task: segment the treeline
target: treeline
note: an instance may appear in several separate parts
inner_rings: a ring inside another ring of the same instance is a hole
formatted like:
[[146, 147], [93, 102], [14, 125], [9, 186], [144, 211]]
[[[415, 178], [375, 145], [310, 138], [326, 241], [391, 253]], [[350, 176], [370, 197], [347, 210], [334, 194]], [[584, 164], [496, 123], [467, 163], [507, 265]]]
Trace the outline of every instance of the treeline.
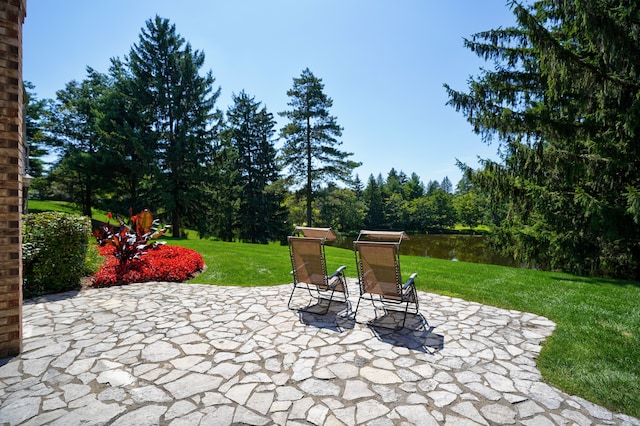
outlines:
[[[315, 199], [313, 215], [319, 225], [332, 227], [343, 233], [352, 233], [362, 229], [393, 230], [403, 230], [413, 233], [430, 233], [451, 232], [458, 224], [471, 230], [492, 220], [492, 214], [485, 197], [476, 191], [466, 177], [460, 181], [454, 191], [451, 181], [446, 177], [440, 182], [431, 180], [425, 185], [414, 172], [409, 176], [392, 168], [386, 177], [370, 175], [365, 186], [357, 175], [350, 188], [340, 188], [332, 184], [319, 191]], [[293, 192], [286, 201], [290, 219], [295, 223], [304, 223], [304, 208]]]
[[[88, 214], [93, 204], [117, 211], [150, 207], [170, 221], [177, 236], [185, 226], [204, 235], [255, 242], [280, 239], [296, 224], [330, 225], [345, 233], [365, 227], [423, 232], [450, 228], [458, 222], [474, 228], [479, 222], [491, 225], [495, 245], [520, 263], [535, 264], [538, 268], [590, 275], [640, 279], [640, 11], [636, 0], [609, 0], [598, 2], [567, 2], [556, 0], [540, 0], [529, 5], [509, 2], [516, 19], [514, 27], [479, 32], [464, 40], [465, 47], [492, 64], [470, 79], [466, 92], [445, 85], [450, 105], [464, 114], [473, 128], [487, 142], [497, 142], [501, 155], [500, 161], [483, 160], [478, 171], [461, 164], [465, 177], [454, 191], [448, 179], [423, 185], [418, 177], [391, 170], [387, 176], [369, 177], [365, 183], [352, 173], [360, 164], [349, 159], [353, 154], [339, 150], [342, 129], [330, 111], [333, 102], [324, 92], [322, 81], [305, 68], [287, 93], [289, 110], [278, 113], [289, 122], [277, 132], [271, 112], [244, 92], [234, 97], [234, 105], [225, 113], [214, 107], [219, 94], [210, 72], [199, 74], [205, 56], [184, 41], [166, 19], [149, 20], [127, 57], [114, 59], [107, 75], [89, 68], [86, 80], [67, 84], [54, 101], [30, 100], [27, 106], [27, 130], [31, 153], [35, 158], [52, 145], [59, 151], [60, 161], [36, 186], [42, 195], [76, 200]], [[34, 158], [30, 170], [37, 176], [39, 164]], [[281, 150], [275, 150], [275, 140], [284, 140]]]
[[[89, 68], [83, 81], [72, 81], [56, 93], [56, 100], [37, 100], [34, 86], [26, 82], [27, 139], [30, 147], [29, 173], [37, 178], [32, 186], [31, 196], [72, 201], [81, 206], [85, 215], [91, 216], [91, 208], [97, 207], [125, 215], [148, 208], [171, 225], [174, 235], [182, 236], [185, 229], [195, 229], [201, 237], [214, 236], [227, 241], [237, 239], [250, 242], [282, 240], [296, 224], [331, 226], [342, 233], [352, 233], [364, 227], [380, 229], [400, 229], [419, 232], [448, 229], [461, 222], [471, 227], [477, 226], [484, 214], [468, 188], [455, 193], [449, 179], [424, 185], [415, 173], [409, 177], [392, 169], [386, 178], [371, 176], [365, 185], [352, 171], [361, 164], [349, 159], [353, 155], [339, 150], [342, 129], [330, 111], [332, 100], [324, 92], [323, 82], [308, 69], [303, 70], [287, 93], [289, 110], [278, 113], [289, 121], [278, 133], [273, 115], [256, 99], [243, 91], [232, 96], [233, 105], [224, 112], [215, 107], [220, 91], [211, 72], [201, 72], [205, 54], [192, 48], [166, 19], [157, 17], [146, 22], [138, 41], [124, 58], [113, 58], [107, 74]], [[46, 174], [41, 158], [51, 150], [58, 155], [58, 160]], [[279, 151], [275, 145], [280, 139], [285, 143]]]

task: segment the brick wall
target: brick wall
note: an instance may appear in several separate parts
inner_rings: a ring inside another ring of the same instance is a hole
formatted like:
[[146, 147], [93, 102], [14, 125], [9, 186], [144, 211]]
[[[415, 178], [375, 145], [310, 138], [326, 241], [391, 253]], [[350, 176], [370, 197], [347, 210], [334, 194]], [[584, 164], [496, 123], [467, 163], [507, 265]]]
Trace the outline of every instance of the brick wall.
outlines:
[[21, 234], [23, 145], [22, 107], [23, 97], [22, 74], [22, 26], [26, 12], [26, 0], [0, 0], [0, 358], [17, 355], [22, 350], [22, 289]]

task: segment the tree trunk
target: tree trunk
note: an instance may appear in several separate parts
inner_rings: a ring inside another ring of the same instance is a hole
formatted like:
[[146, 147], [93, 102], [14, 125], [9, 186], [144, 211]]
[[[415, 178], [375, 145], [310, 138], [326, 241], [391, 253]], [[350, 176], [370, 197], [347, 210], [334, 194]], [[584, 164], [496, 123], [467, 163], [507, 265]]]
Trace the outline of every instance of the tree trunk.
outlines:
[[312, 164], [311, 139], [310, 118], [307, 116], [306, 140], [307, 168], [306, 199], [307, 221], [307, 226], [312, 227]]
[[91, 220], [92, 216], [92, 188], [90, 182], [90, 177], [86, 182], [84, 190], [83, 205], [83, 215], [89, 217]]
[[181, 229], [180, 216], [176, 208], [172, 213], [172, 235], [175, 237], [179, 238], [182, 236], [180, 235]]

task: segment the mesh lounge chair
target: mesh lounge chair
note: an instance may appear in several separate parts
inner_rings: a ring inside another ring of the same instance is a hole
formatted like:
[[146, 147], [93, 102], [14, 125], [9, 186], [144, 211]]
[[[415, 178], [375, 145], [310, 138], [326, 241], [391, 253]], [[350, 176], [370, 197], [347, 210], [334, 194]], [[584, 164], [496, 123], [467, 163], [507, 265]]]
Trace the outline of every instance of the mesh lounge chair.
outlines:
[[[341, 266], [331, 275], [327, 275], [324, 247], [325, 240], [337, 240], [335, 233], [329, 228], [297, 227], [293, 236], [288, 237], [288, 241], [294, 282], [288, 305], [289, 309], [297, 309], [301, 311], [323, 314], [327, 313], [336, 294], [341, 298], [348, 307], [348, 290], [344, 271], [347, 266]], [[300, 308], [292, 307], [293, 295], [299, 287], [307, 290], [310, 298], [306, 307]], [[310, 309], [321, 305], [321, 299], [326, 299], [323, 295], [329, 296], [325, 309], [320, 311]], [[304, 236], [295, 236], [300, 234]]]
[[[408, 312], [418, 315], [418, 299], [414, 281], [418, 273], [413, 273], [403, 285], [400, 267], [399, 245], [402, 240], [408, 238], [404, 232], [378, 231], [361, 231], [359, 237], [354, 243], [354, 249], [359, 281], [360, 295], [356, 309], [356, 316], [362, 300], [368, 296], [376, 313], [376, 317], [371, 324], [385, 328], [404, 329]], [[386, 327], [383, 321], [379, 321], [376, 306], [377, 301], [387, 315], [388, 309], [396, 311], [403, 308], [404, 313], [401, 327]]]

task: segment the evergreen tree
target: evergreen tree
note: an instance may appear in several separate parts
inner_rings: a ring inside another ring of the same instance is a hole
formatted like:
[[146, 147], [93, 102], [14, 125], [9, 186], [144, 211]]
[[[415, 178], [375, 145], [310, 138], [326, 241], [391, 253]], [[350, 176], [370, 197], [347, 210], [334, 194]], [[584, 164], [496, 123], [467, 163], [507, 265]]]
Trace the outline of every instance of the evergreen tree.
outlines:
[[266, 108], [243, 91], [238, 95], [233, 96], [234, 105], [227, 111], [227, 120], [230, 131], [231, 145], [237, 152], [237, 179], [240, 190], [239, 205], [237, 216], [237, 223], [240, 239], [254, 243], [259, 242], [265, 243], [270, 239], [274, 239], [280, 235], [282, 220], [278, 215], [283, 198], [276, 193], [267, 193], [267, 187], [275, 182], [279, 175], [276, 159], [276, 152], [273, 139], [275, 122], [272, 114], [267, 112]]
[[43, 176], [44, 172], [44, 160], [41, 158], [48, 154], [51, 143], [47, 134], [47, 121], [51, 113], [51, 101], [43, 99], [38, 99], [35, 91], [35, 87], [30, 81], [25, 81], [24, 86], [25, 94], [24, 98], [25, 102], [25, 117], [26, 139], [28, 146], [28, 164], [27, 173], [36, 178]]
[[486, 161], [473, 182], [492, 196], [492, 202], [506, 207], [506, 215], [496, 233], [501, 242], [519, 261], [535, 263], [540, 268], [562, 269], [573, 273], [640, 278], [640, 101], [640, 11], [636, 0], [605, 0], [597, 2], [568, 2], [557, 0], [540, 0], [527, 7], [511, 2], [517, 21], [516, 27], [478, 33], [465, 42], [466, 46], [481, 57], [495, 62], [495, 69], [485, 71], [470, 81], [468, 94], [447, 88], [451, 105], [465, 114], [475, 130], [488, 142], [497, 137], [502, 146], [503, 162]]
[[389, 196], [393, 194], [402, 194], [403, 185], [406, 183], [406, 177], [402, 172], [398, 173], [393, 167], [389, 172], [387, 176], [386, 182], [384, 188], [385, 195]]
[[456, 192], [455, 190], [456, 195], [463, 195], [471, 191], [474, 187], [471, 176], [466, 170], [463, 164], [459, 164], [463, 173], [462, 177], [456, 186]]
[[157, 16], [152, 20], [148, 20], [139, 37], [139, 42], [133, 46], [126, 61], [133, 79], [132, 92], [141, 106], [141, 113], [147, 122], [156, 146], [158, 171], [153, 188], [163, 211], [170, 212], [173, 235], [180, 236], [183, 225], [195, 224], [206, 211], [208, 203], [212, 202], [200, 187], [207, 177], [208, 167], [214, 156], [214, 138], [219, 131], [218, 127], [222, 119], [222, 113], [213, 109], [221, 89], [213, 90], [214, 79], [210, 70], [204, 76], [198, 73], [204, 62], [204, 53], [193, 49], [176, 31], [175, 25], [171, 25], [168, 20]]
[[426, 191], [427, 195], [431, 196], [432, 195], [436, 192], [441, 190], [440, 183], [434, 180], [435, 181], [430, 181], [428, 182]]
[[123, 212], [128, 210], [139, 211], [151, 207], [147, 204], [156, 197], [152, 194], [152, 177], [159, 175], [159, 165], [156, 158], [156, 143], [149, 126], [141, 100], [137, 95], [133, 77], [123, 62], [118, 59], [113, 59], [109, 75], [112, 82], [111, 89], [106, 93], [103, 105], [103, 112], [99, 125], [100, 130], [105, 141], [105, 164], [111, 172], [109, 181], [117, 189], [104, 207], [110, 210]]
[[108, 77], [90, 68], [87, 68], [88, 77], [81, 82], [74, 81], [68, 82], [64, 89], [57, 92], [57, 96], [49, 128], [52, 135], [52, 143], [60, 147], [62, 154], [59, 165], [64, 164], [63, 168], [69, 172], [58, 175], [63, 178], [71, 198], [81, 206], [83, 215], [91, 217], [95, 193], [101, 182], [101, 155], [104, 144], [98, 125], [102, 112], [102, 103], [108, 87]]
[[240, 206], [240, 199], [241, 189], [239, 185], [239, 172], [237, 167], [238, 153], [231, 143], [231, 131], [227, 129], [221, 133], [219, 144], [208, 166], [205, 179], [200, 186], [200, 191], [210, 199], [216, 202], [204, 204], [205, 213], [196, 217], [196, 227], [201, 238], [207, 235], [215, 235], [224, 241], [233, 241], [236, 235], [237, 224], [236, 220]]
[[382, 194], [382, 188], [378, 181], [371, 175], [370, 175], [367, 186], [364, 191], [363, 196], [365, 204], [367, 207], [367, 212], [364, 221], [365, 226], [370, 229], [380, 229], [384, 228], [384, 202]]
[[308, 68], [302, 71], [301, 77], [293, 79], [293, 87], [287, 93], [290, 99], [288, 103], [292, 110], [279, 113], [290, 122], [281, 130], [281, 135], [285, 140], [281, 153], [290, 178], [295, 184], [302, 184], [305, 189], [307, 225], [312, 227], [312, 205], [315, 191], [322, 182], [330, 182], [337, 181], [350, 182], [352, 170], [361, 164], [348, 160], [352, 153], [342, 152], [338, 148], [342, 143], [336, 139], [342, 135], [342, 129], [337, 123], [336, 117], [330, 115], [329, 110], [334, 102], [323, 92], [324, 84]]
[[357, 200], [361, 200], [362, 198], [364, 187], [363, 183], [360, 179], [358, 174], [356, 174], [351, 186]]
[[423, 196], [425, 192], [424, 186], [419, 177], [416, 173], [412, 173], [410, 178], [404, 186], [403, 191], [405, 199], [409, 201], [416, 199]]
[[445, 176], [440, 185], [440, 189], [447, 194], [452, 194], [453, 192], [453, 186], [451, 182], [447, 176]]

